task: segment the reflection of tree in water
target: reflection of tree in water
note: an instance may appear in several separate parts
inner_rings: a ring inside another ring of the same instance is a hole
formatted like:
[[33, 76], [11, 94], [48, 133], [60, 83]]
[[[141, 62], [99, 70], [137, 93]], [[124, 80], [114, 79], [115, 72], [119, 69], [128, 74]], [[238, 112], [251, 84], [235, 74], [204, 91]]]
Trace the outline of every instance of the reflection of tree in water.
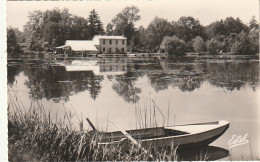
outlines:
[[8, 62], [7, 65], [7, 83], [9, 86], [13, 86], [15, 80], [15, 76], [21, 72], [22, 71], [22, 67], [20, 67], [24, 65], [19, 65], [23, 62], [22, 61], [21, 59], [16, 60], [18, 59], [11, 59], [6, 61]]
[[199, 88], [204, 79], [202, 78], [204, 70], [201, 66], [201, 64], [198, 64], [194, 63], [194, 58], [190, 58], [182, 57], [181, 58], [177, 58], [165, 60], [161, 61], [161, 65], [163, 70], [160, 70], [156, 72], [149, 72], [147, 75], [149, 79], [152, 86], [157, 92], [163, 90], [168, 89], [169, 86], [176, 87], [177, 87], [182, 91], [192, 91], [197, 88]]
[[196, 89], [196, 88], [199, 89], [201, 85], [203, 80], [201, 79], [203, 78], [200, 78], [192, 76], [188, 76], [183, 78], [177, 83], [178, 88], [182, 91], [184, 92], [187, 91], [191, 92], [192, 91]]
[[91, 98], [95, 100], [97, 96], [98, 96], [101, 91], [101, 87], [100, 83], [103, 78], [99, 77], [95, 77], [93, 74], [89, 82], [89, 86], [88, 90], [90, 91]]
[[185, 74], [184, 76], [182, 72], [179, 72], [179, 74], [177, 74], [159, 73], [148, 74], [149, 79], [152, 86], [157, 92], [163, 90], [168, 89], [169, 86], [176, 87], [178, 87], [181, 91], [185, 92], [186, 91], [192, 91], [197, 88], [199, 88], [203, 80], [202, 78], [197, 76], [198, 75], [191, 75]]
[[256, 88], [259, 84], [259, 63], [257, 62], [242, 62], [236, 63], [232, 62], [234, 63], [214, 63], [208, 64], [208, 69], [207, 78], [211, 84], [215, 86], [225, 88], [228, 90], [232, 91], [235, 89], [240, 90], [240, 88], [245, 86], [246, 84], [250, 86], [255, 91]]
[[172, 79], [173, 75], [164, 73], [163, 72], [159, 73], [150, 73], [152, 72], [148, 73], [148, 75], [147, 75], [150, 81], [151, 86], [155, 89], [156, 92], [158, 92], [162, 90], [164, 90], [168, 88], [168, 86], [172, 84]]
[[137, 80], [138, 76], [134, 75], [138, 73], [128, 72], [126, 75], [122, 76], [117, 76], [115, 79], [118, 83], [113, 84], [112, 88], [119, 96], [123, 97], [124, 100], [130, 103], [137, 103], [139, 101], [140, 97], [139, 98], [138, 94], [141, 93], [141, 89], [134, 86], [135, 83], [133, 83]]
[[[140, 97], [138, 96], [141, 92], [141, 89], [135, 86], [136, 79], [146, 73], [152, 87], [157, 91], [165, 90], [170, 86], [177, 87], [182, 91], [192, 91], [195, 89], [200, 87], [203, 81], [207, 81], [214, 86], [224, 88], [231, 91], [235, 89], [240, 90], [241, 87], [248, 86], [252, 87], [254, 91], [259, 84], [259, 62], [246, 61], [232, 62], [225, 61], [221, 63], [209, 63], [197, 62], [193, 60], [188, 60], [186, 63], [185, 60], [178, 61], [164, 60], [163, 64], [157, 60], [135, 60], [129, 61], [127, 68], [128, 72], [123, 76], [109, 76], [108, 79], [111, 79], [115, 78], [116, 83], [112, 85], [113, 90], [127, 102], [135, 103], [139, 101]], [[64, 67], [54, 66], [50, 66], [43, 61], [24, 60], [21, 62], [15, 62], [17, 63], [8, 62], [8, 85], [11, 86], [15, 83], [15, 78], [21, 71], [28, 77], [28, 81], [25, 83], [30, 90], [31, 96], [40, 99], [44, 98], [48, 99], [54, 99], [68, 101], [70, 96], [74, 94], [88, 90], [90, 94], [91, 98], [95, 100], [101, 91], [101, 82], [104, 78], [100, 76], [96, 76], [91, 72], [84, 71], [72, 72], [67, 72]]]
[[13, 66], [8, 66], [7, 71], [7, 83], [10, 87], [11, 86], [13, 85], [15, 80], [15, 76], [21, 72], [19, 70], [20, 68]]
[[[39, 99], [45, 98], [49, 100], [49, 99], [53, 99], [58, 102], [59, 100], [68, 101], [70, 95], [75, 94], [88, 90], [92, 99], [96, 99], [100, 92], [101, 88], [100, 82], [103, 80], [103, 77], [95, 76], [92, 72], [88, 71], [84, 72], [85, 71], [73, 72], [66, 72], [65, 67], [55, 66], [47, 66], [44, 68], [41, 66], [37, 68], [37, 62], [33, 64], [27, 65], [22, 66], [22, 70], [23, 70], [28, 79], [25, 83], [30, 90], [31, 97]], [[10, 73], [10, 84], [12, 81], [13, 76], [20, 74], [18, 73]]]

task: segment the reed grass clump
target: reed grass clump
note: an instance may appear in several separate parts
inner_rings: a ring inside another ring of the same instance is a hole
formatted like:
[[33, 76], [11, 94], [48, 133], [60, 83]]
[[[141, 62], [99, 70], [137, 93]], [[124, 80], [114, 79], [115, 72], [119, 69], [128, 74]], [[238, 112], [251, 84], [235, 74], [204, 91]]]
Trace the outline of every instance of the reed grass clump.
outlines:
[[[151, 160], [153, 161], [158, 160], [163, 161], [178, 160], [178, 157], [176, 153], [176, 149], [172, 148], [166, 150], [154, 151], [153, 148], [146, 148], [146, 151], [134, 145], [126, 152], [122, 151], [122, 145], [111, 145], [103, 146], [98, 144], [101, 140], [101, 133], [98, 131], [89, 131], [83, 130], [83, 121], [79, 122], [80, 131], [73, 129], [70, 121], [54, 120], [50, 113], [46, 113], [42, 105], [37, 101], [32, 101], [38, 104], [31, 104], [31, 107], [27, 110], [20, 104], [16, 100], [12, 100], [8, 106], [8, 153], [9, 161], [110, 161], [114, 160], [127, 161], [139, 161], [143, 160], [147, 161]], [[62, 120], [70, 120], [70, 118], [65, 118]], [[64, 114], [71, 114], [67, 112]]]
[[[151, 159], [147, 153], [145, 153], [139, 148], [133, 145], [128, 152], [123, 152], [120, 145], [106, 146], [99, 146], [98, 143], [101, 139], [101, 134], [97, 131], [86, 131], [82, 129], [82, 120], [79, 123], [80, 130], [74, 130], [71, 126], [69, 121], [65, 121], [53, 122], [50, 113], [46, 113], [42, 105], [37, 101], [32, 101], [37, 103], [31, 104], [31, 107], [27, 110], [15, 100], [11, 100], [8, 106], [8, 153], [9, 161], [82, 161], [90, 161], [131, 160], [155, 160], [157, 159]], [[70, 120], [70, 118], [65, 118], [62, 120]], [[65, 114], [71, 114], [66, 112]]]

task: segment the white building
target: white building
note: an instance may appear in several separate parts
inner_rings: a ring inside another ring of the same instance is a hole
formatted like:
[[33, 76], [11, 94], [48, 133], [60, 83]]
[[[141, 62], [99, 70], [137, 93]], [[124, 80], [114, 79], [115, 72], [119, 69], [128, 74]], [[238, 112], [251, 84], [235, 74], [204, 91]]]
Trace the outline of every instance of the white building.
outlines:
[[99, 53], [126, 53], [127, 47], [127, 38], [123, 36], [107, 36], [97, 35], [93, 37], [93, 41], [95, 45], [99, 51]]
[[114, 54], [122, 54], [126, 53], [127, 47], [127, 38], [122, 36], [107, 36], [97, 35], [93, 37], [93, 40], [66, 40], [65, 45], [58, 47], [56, 47], [56, 53], [73, 54], [80, 53], [84, 54], [89, 53], [95, 53]]

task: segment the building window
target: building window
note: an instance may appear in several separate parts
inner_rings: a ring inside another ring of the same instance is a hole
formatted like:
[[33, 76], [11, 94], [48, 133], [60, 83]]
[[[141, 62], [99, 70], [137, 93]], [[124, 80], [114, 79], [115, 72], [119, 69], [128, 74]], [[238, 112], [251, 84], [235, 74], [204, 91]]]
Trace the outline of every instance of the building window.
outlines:
[[105, 53], [105, 48], [103, 48], [103, 53]]
[[110, 46], [112, 44], [112, 40], [110, 40]]
[[116, 40], [116, 46], [118, 44], [118, 40]]
[[122, 48], [122, 53], [124, 53], [124, 48]]
[[103, 41], [103, 44], [105, 44], [105, 38]]
[[116, 53], [118, 53], [118, 48], [116, 48]]
[[110, 49], [112, 48], [109, 48], [109, 52], [110, 54], [112, 50]]
[[125, 42], [124, 41], [123, 39], [122, 42], [123, 46]]

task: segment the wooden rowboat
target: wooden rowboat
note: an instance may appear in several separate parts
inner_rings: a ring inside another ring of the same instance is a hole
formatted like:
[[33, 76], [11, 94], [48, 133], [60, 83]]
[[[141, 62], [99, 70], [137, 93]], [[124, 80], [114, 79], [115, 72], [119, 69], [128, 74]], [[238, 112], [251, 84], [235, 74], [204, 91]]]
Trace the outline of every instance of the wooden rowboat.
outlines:
[[[127, 130], [126, 132], [132, 136], [135, 139], [140, 142], [141, 146], [145, 148], [149, 147], [156, 148], [162, 148], [174, 146], [179, 148], [177, 149], [184, 149], [188, 148], [205, 146], [211, 143], [221, 136], [228, 128], [230, 123], [224, 120], [209, 122], [180, 125], [163, 127], [149, 128], [143, 129]], [[108, 132], [102, 133], [102, 141], [98, 144], [103, 146], [112, 145], [118, 145], [116, 144], [122, 145], [122, 150], [124, 151], [129, 150], [131, 143], [120, 130], [115, 132]]]

